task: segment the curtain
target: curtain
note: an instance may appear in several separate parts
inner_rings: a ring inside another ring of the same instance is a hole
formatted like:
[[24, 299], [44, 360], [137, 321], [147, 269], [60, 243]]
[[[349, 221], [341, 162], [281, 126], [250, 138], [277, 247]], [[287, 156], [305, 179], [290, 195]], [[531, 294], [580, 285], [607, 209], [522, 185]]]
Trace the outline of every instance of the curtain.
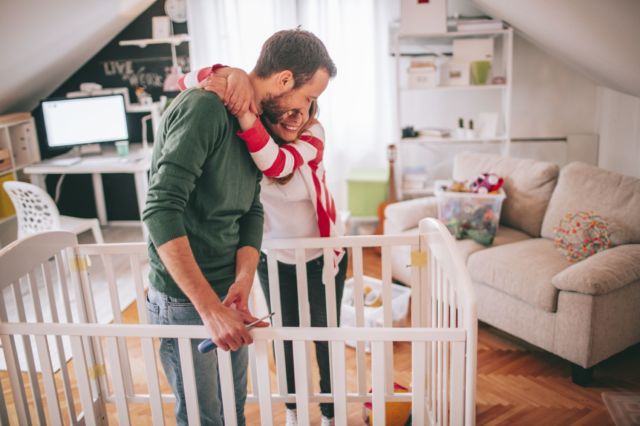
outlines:
[[325, 162], [328, 182], [339, 208], [346, 209], [346, 182], [350, 169], [386, 169], [386, 146], [394, 141], [392, 131], [395, 127], [395, 114], [394, 77], [392, 59], [389, 55], [389, 23], [399, 15], [398, 1], [388, 0], [189, 0], [189, 27], [192, 68], [221, 63], [239, 67], [249, 71], [253, 68], [263, 42], [276, 31], [299, 26], [316, 34], [325, 44], [339, 71], [319, 100], [319, 118], [326, 130]]

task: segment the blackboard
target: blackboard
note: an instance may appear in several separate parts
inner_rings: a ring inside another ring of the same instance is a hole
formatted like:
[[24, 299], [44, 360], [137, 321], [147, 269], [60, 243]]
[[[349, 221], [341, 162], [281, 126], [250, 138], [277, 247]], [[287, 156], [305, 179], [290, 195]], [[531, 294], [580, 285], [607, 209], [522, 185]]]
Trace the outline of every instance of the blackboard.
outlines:
[[[98, 83], [105, 88], [128, 87], [131, 102], [137, 103], [135, 87], [144, 87], [156, 102], [162, 94], [170, 98], [177, 96], [178, 92], [167, 92], [163, 90], [164, 80], [172, 65], [170, 44], [149, 45], [143, 49], [137, 46], [120, 46], [119, 41], [151, 38], [152, 16], [164, 16], [164, 0], [159, 0], [154, 3], [76, 72], [53, 92], [49, 97], [64, 97], [68, 92], [79, 91], [81, 83], [90, 82]], [[102, 175], [108, 216], [109, 220], [139, 220], [137, 207], [135, 189], [132, 175]], [[64, 181], [58, 206], [62, 214], [80, 217], [97, 217], [93, 199], [93, 189], [90, 175], [68, 175]], [[128, 113], [128, 128], [131, 141], [142, 141], [141, 118], [147, 113]], [[177, 60], [184, 73], [189, 72], [189, 50], [188, 41], [176, 47]], [[61, 151], [51, 151], [45, 147], [42, 123], [37, 121], [41, 153], [43, 159], [58, 155]], [[58, 175], [49, 175], [47, 179], [47, 185], [50, 195], [55, 191]], [[173, 34], [188, 34], [187, 23], [181, 24], [173, 23]], [[35, 118], [40, 116], [39, 111], [33, 111]]]

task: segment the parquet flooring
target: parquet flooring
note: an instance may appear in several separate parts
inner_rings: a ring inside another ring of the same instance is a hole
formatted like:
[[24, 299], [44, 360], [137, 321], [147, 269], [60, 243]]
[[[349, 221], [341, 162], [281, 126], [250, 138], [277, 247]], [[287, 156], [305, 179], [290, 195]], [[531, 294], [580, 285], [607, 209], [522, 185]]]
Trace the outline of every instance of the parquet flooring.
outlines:
[[[481, 323], [479, 327], [478, 350], [477, 399], [477, 425], [606, 425], [613, 424], [601, 397], [603, 391], [627, 391], [640, 392], [640, 345], [636, 345], [602, 363], [596, 368], [593, 384], [585, 388], [573, 384], [570, 379], [571, 368], [568, 362]], [[396, 344], [394, 348], [396, 376], [396, 381], [409, 382], [410, 348], [408, 344]], [[131, 405], [130, 414], [132, 424], [138, 425], [151, 424], [150, 410], [146, 404]], [[380, 277], [379, 256], [372, 251], [365, 251], [365, 274]], [[138, 340], [129, 340], [129, 347], [133, 365], [141, 365], [143, 360]], [[13, 415], [12, 398], [7, 373], [3, 371], [0, 375], [1, 384], [9, 406], [9, 412]], [[350, 404], [349, 409], [349, 424], [362, 424], [360, 404]], [[253, 425], [259, 424], [259, 410], [257, 405], [248, 405], [246, 410], [247, 424]], [[284, 424], [284, 406], [274, 406], [275, 424]], [[172, 404], [165, 404], [164, 411], [167, 424], [174, 424]], [[114, 404], [107, 405], [110, 424], [118, 424]], [[131, 306], [125, 313], [126, 322], [137, 322], [136, 310]], [[347, 364], [352, 372], [355, 367], [354, 351], [347, 349]], [[141, 383], [145, 381], [143, 368], [134, 368], [134, 378]], [[312, 424], [319, 424], [319, 413], [317, 407], [312, 407]], [[169, 389], [161, 373], [161, 385], [165, 393]], [[353, 375], [349, 375], [349, 384], [353, 387]], [[11, 424], [18, 424], [13, 416]]]

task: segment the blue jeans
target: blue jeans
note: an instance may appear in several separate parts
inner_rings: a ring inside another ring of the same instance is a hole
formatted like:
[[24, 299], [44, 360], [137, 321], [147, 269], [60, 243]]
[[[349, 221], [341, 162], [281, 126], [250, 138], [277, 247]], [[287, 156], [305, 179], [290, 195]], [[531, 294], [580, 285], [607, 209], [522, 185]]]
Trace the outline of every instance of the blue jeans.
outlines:
[[[283, 327], [299, 327], [299, 319], [297, 277], [295, 265], [278, 262], [278, 269], [281, 306], [282, 312], [276, 313], [281, 315]], [[326, 301], [325, 286], [322, 281], [322, 274], [324, 263], [323, 256], [307, 262], [307, 276], [308, 296], [310, 307], [310, 321], [312, 327], [327, 327]], [[320, 375], [320, 389], [322, 393], [331, 393], [329, 345], [327, 341], [315, 342], [316, 358]], [[337, 316], [337, 324], [341, 323], [339, 316], [348, 262], [348, 257], [346, 252], [339, 265], [339, 270], [335, 278], [335, 285]], [[288, 392], [295, 394], [295, 380], [292, 341], [285, 341], [284, 346], [286, 377]], [[270, 311], [272, 310], [271, 303], [268, 274], [267, 257], [264, 253], [261, 253], [257, 271]], [[325, 417], [334, 418], [334, 403], [320, 403], [320, 410]], [[296, 409], [296, 403], [287, 403], [286, 407], [290, 409]]]
[[[192, 338], [191, 342], [201, 424], [206, 425], [223, 425], [222, 399], [219, 384], [217, 354], [217, 349], [203, 354], [196, 349], [201, 340]], [[158, 291], [150, 286], [147, 297], [147, 306], [152, 324], [175, 325], [202, 325], [203, 323], [198, 313], [189, 300], [172, 297]], [[188, 422], [182, 376], [181, 364], [177, 339], [161, 339], [159, 352], [162, 365], [166, 376], [176, 398], [175, 412], [177, 424], [187, 426]], [[238, 425], [245, 426], [244, 409], [246, 399], [248, 355], [247, 347], [244, 346], [231, 354], [237, 419]]]

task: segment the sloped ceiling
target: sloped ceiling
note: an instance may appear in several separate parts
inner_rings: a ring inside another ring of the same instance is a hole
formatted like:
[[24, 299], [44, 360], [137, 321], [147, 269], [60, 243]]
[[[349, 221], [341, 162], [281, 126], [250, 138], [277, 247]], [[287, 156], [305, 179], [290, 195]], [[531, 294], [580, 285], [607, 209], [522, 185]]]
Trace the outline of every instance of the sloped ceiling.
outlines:
[[154, 0], [57, 0], [53, 1], [31, 0], [1, 0], [0, 5], [0, 96], [0, 114], [21, 111], [30, 111], [37, 105], [38, 101], [51, 93], [131, 22], [152, 4]]
[[640, 97], [640, 0], [473, 0], [474, 3], [488, 15], [505, 21], [515, 28], [517, 32], [550, 54], [555, 56], [600, 85], [635, 96]]

